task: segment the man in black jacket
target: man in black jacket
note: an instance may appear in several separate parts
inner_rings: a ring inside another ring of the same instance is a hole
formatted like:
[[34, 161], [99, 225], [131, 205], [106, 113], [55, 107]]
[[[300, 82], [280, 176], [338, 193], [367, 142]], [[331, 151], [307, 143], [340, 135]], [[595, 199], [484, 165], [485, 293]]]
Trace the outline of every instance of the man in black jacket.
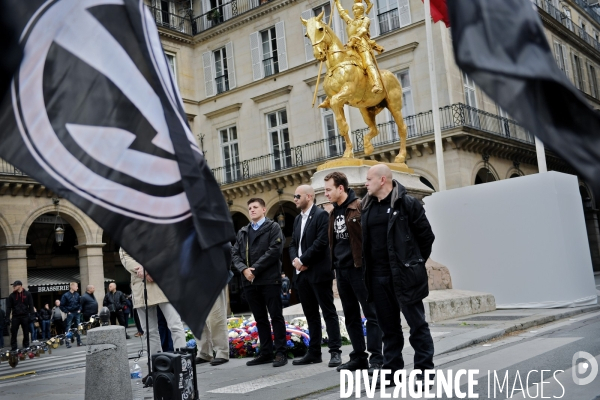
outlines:
[[383, 368], [394, 372], [404, 368], [402, 353], [404, 341], [400, 319], [401, 310], [410, 328], [409, 340], [415, 352], [414, 359], [414, 370], [433, 370], [434, 345], [428, 324], [425, 320], [423, 300], [428, 294], [428, 278], [425, 263], [431, 253], [434, 236], [423, 207], [418, 200], [407, 194], [406, 189], [398, 181], [393, 180], [391, 170], [384, 163], [369, 168], [366, 183], [368, 194], [362, 201], [363, 237], [363, 245], [366, 268], [366, 282], [370, 301], [374, 302], [380, 327], [383, 333]]
[[86, 287], [86, 291], [81, 297], [81, 305], [83, 320], [85, 322], [89, 321], [91, 316], [98, 313], [98, 303], [94, 295], [95, 288], [93, 285], [89, 285]]
[[[281, 288], [281, 259], [285, 239], [279, 225], [273, 221], [265, 217], [266, 210], [264, 200], [260, 198], [252, 198], [247, 202], [251, 223], [247, 226], [243, 227], [238, 233], [236, 241], [232, 249], [232, 261], [234, 265], [244, 276], [243, 285], [246, 298], [256, 321], [260, 343], [260, 354], [255, 358], [247, 362], [248, 366], [270, 363], [276, 368], [287, 364], [286, 349], [286, 330], [285, 323], [282, 313]], [[271, 324], [275, 339], [274, 344], [271, 335]], [[272, 320], [269, 324], [269, 314]], [[274, 350], [276, 354], [273, 359]]]
[[[353, 190], [349, 187], [348, 180], [345, 174], [335, 171], [324, 177], [324, 183], [325, 195], [333, 205], [333, 209], [329, 218], [329, 239], [331, 250], [332, 269], [335, 269], [337, 288], [344, 312], [346, 327], [353, 347], [349, 361], [339, 366], [337, 370], [347, 370], [352, 371], [366, 369], [371, 376], [375, 370], [380, 369], [383, 363], [382, 346], [382, 334], [378, 324], [375, 308], [373, 304], [367, 302], [368, 294], [364, 279], [361, 216], [361, 205]], [[362, 314], [366, 317], [366, 343], [363, 329]]]
[[[120, 326], [126, 327], [125, 319], [123, 312], [123, 306], [125, 305], [126, 301], [124, 294], [120, 291], [116, 291], [116, 284], [113, 282], [109, 284], [109, 290], [106, 294], [103, 300], [103, 306], [108, 308], [110, 312], [110, 317], [111, 325], [116, 325], [117, 319]], [[125, 331], [126, 335], [126, 340], [131, 338]]]
[[33, 301], [29, 292], [23, 289], [22, 283], [19, 279], [12, 284], [14, 292], [9, 295], [7, 302], [6, 319], [9, 320], [12, 313], [11, 328], [11, 350], [17, 350], [17, 337], [19, 326], [22, 328], [23, 336], [23, 347], [25, 348], [29, 346], [29, 324], [30, 314], [33, 313]]
[[[76, 329], [80, 322], [81, 314], [80, 296], [78, 292], [78, 283], [74, 282], [70, 282], [70, 291], [64, 293], [60, 301], [60, 310], [67, 314], [64, 326], [66, 333], [74, 326]], [[75, 330], [74, 336], [77, 340], [77, 346], [83, 346], [78, 330]], [[67, 348], [71, 347], [69, 339], [66, 343]]]
[[303, 310], [307, 319], [310, 336], [310, 343], [307, 353], [303, 358], [293, 361], [293, 365], [303, 365], [322, 362], [321, 353], [322, 328], [319, 306], [322, 310], [328, 336], [328, 345], [331, 356], [328, 367], [336, 367], [341, 365], [341, 337], [339, 325], [339, 318], [334, 304], [332, 286], [334, 277], [331, 267], [329, 254], [328, 225], [329, 216], [327, 212], [314, 205], [314, 189], [306, 184], [295, 189], [294, 202], [301, 212], [295, 219], [292, 238], [289, 248], [290, 259], [296, 270], [297, 285]]

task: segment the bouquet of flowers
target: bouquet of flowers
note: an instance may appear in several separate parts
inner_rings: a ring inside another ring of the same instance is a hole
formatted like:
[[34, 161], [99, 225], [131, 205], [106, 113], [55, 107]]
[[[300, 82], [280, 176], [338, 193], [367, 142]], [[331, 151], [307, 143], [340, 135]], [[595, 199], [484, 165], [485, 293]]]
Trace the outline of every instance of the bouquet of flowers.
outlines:
[[186, 345], [188, 348], [196, 348], [197, 346], [196, 340], [194, 335], [191, 330], [189, 330], [189, 329], [185, 331], [185, 335]]

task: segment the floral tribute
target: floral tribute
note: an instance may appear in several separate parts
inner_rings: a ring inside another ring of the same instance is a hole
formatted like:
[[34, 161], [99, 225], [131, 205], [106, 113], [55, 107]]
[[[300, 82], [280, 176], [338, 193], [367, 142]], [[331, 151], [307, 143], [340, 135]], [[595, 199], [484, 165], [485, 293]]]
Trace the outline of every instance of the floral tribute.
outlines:
[[[260, 350], [260, 344], [256, 322], [252, 317], [245, 319], [238, 317], [233, 317], [228, 319], [230, 357], [240, 358], [245, 357], [253, 357], [259, 354]], [[286, 337], [287, 355], [289, 358], [302, 357], [307, 351], [310, 339], [306, 318], [302, 317], [286, 323]], [[343, 317], [340, 317], [340, 327], [344, 344], [349, 343], [347, 331], [346, 331]], [[322, 344], [326, 345], [328, 340], [325, 328], [325, 324], [322, 319], [323, 340]]]

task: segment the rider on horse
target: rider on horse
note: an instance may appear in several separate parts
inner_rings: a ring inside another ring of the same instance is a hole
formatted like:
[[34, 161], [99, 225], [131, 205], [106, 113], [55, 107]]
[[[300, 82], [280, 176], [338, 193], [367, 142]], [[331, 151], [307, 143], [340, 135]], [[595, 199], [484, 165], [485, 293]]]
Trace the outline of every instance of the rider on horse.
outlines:
[[[348, 12], [344, 9], [338, 0], [334, 0], [341, 17], [347, 24], [347, 31], [349, 39], [347, 46], [357, 52], [362, 62], [362, 66], [366, 72], [372, 85], [372, 93], [380, 93], [383, 89], [381, 78], [372, 50], [373, 49], [380, 53], [384, 51], [383, 47], [377, 44], [374, 40], [370, 39], [370, 20], [365, 14], [364, 6], [361, 0], [355, 0], [352, 9], [354, 16], [354, 20], [350, 17]], [[329, 101], [328, 97], [319, 107], [324, 108], [329, 108]]]

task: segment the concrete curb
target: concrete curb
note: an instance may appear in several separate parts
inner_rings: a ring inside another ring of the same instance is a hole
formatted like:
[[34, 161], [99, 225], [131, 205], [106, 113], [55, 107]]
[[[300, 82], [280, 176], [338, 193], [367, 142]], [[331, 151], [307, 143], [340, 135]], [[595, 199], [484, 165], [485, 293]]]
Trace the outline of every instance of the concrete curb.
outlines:
[[[558, 314], [531, 317], [531, 319], [522, 323], [518, 323], [504, 328], [499, 327], [498, 325], [487, 328], [488, 330], [496, 328], [495, 331], [474, 337], [469, 338], [462, 342], [443, 350], [435, 355], [443, 354], [458, 350], [480, 343], [501, 337], [513, 332], [552, 322], [572, 317], [581, 314], [600, 310], [600, 305], [596, 305], [583, 308], [572, 309]], [[455, 341], [458, 336], [463, 336], [468, 337], [477, 332], [476, 330], [459, 335], [447, 338], [447, 340]], [[443, 339], [435, 345], [438, 346], [446, 339]]]

